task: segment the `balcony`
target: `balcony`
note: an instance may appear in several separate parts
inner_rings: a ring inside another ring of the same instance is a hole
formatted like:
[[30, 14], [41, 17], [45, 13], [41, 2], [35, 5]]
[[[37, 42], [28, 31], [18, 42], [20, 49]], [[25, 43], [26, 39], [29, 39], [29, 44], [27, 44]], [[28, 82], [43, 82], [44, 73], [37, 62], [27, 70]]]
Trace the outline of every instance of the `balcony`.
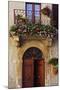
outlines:
[[[11, 27], [11, 31], [10, 29], [11, 33], [12, 31], [16, 33], [13, 33], [18, 36], [19, 40], [20, 47], [21, 46], [25, 43], [27, 42], [25, 41], [34, 40], [47, 40], [45, 39], [51, 40], [49, 41], [56, 40], [57, 39], [58, 33], [57, 29], [55, 28], [51, 25], [44, 25], [39, 22], [38, 23], [34, 23], [30, 21], [29, 20], [25, 15], [25, 10], [14, 10], [14, 18], [15, 22], [14, 20], [15, 24], [15, 25]], [[28, 11], [32, 13], [34, 12]], [[37, 11], [36, 10], [36, 12], [37, 12]]]

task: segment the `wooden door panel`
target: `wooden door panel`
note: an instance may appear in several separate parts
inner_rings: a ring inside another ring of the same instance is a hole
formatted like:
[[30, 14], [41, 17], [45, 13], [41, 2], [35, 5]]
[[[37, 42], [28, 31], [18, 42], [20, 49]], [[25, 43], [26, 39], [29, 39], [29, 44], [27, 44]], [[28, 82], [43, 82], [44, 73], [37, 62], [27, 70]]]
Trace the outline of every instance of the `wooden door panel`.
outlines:
[[44, 75], [45, 77], [44, 72], [45, 66], [44, 65], [44, 61], [42, 60], [37, 60], [35, 61], [37, 65], [37, 73], [36, 71], [37, 75], [36, 73], [35, 84], [37, 86], [44, 86], [45, 82], [45, 80]]
[[44, 86], [45, 80], [44, 76], [45, 78], [45, 71], [44, 73], [45, 69], [44, 71], [45, 67], [44, 64], [45, 66], [44, 61], [45, 60], [40, 60], [38, 64], [38, 80], [40, 81], [38, 81], [40, 84], [40, 86]]
[[30, 59], [26, 60], [24, 60], [23, 66], [24, 64], [23, 71], [23, 84], [22, 82], [23, 85], [21, 86], [26, 87], [32, 87], [33, 85], [33, 61]]

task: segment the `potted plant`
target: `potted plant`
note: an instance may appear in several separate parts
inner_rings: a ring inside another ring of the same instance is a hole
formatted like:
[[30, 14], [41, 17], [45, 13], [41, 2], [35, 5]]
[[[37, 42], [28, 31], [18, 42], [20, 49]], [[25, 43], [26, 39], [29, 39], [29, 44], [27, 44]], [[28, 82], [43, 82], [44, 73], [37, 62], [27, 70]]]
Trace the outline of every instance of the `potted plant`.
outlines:
[[16, 17], [17, 21], [17, 24], [21, 23], [25, 24], [23, 23], [26, 23], [27, 19], [28, 18], [24, 17], [23, 16], [18, 14]]
[[48, 64], [52, 65], [53, 69], [53, 73], [56, 74], [58, 73], [58, 58], [51, 58], [48, 63]]
[[41, 11], [43, 14], [48, 16], [49, 18], [50, 16], [51, 11], [48, 6], [46, 6], [46, 7], [41, 10]]
[[16, 25], [12, 25], [10, 28], [10, 35], [17, 35], [17, 26]]

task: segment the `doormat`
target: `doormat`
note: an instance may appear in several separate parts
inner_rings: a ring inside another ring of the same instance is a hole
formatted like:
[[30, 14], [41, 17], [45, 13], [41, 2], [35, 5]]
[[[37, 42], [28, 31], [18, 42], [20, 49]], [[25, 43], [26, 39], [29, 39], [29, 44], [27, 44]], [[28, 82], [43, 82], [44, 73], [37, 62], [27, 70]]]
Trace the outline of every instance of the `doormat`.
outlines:
[[33, 2], [35, 3], [29, 2], [13, 1], [9, 1], [8, 15], [9, 21], [9, 28], [8, 26], [9, 32], [9, 37], [8, 35], [9, 43], [9, 58], [8, 62], [9, 66], [8, 71], [8, 88], [21, 88], [38, 87], [53, 86], [57, 86], [58, 84], [58, 4], [43, 3], [39, 3]]

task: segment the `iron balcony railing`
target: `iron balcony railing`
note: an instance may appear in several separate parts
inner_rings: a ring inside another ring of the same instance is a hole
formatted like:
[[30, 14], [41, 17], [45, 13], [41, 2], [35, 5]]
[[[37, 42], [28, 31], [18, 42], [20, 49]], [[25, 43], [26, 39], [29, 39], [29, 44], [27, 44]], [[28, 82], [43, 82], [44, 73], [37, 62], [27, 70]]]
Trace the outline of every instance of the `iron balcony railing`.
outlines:
[[40, 22], [41, 18], [41, 11], [39, 10], [31, 11], [33, 10], [26, 10], [28, 11], [21, 9], [14, 9], [14, 23], [17, 23], [17, 15], [22, 15], [20, 16], [27, 17], [29, 21], [29, 18], [31, 22], [35, 22], [35, 18], [38, 17], [38, 21]]

